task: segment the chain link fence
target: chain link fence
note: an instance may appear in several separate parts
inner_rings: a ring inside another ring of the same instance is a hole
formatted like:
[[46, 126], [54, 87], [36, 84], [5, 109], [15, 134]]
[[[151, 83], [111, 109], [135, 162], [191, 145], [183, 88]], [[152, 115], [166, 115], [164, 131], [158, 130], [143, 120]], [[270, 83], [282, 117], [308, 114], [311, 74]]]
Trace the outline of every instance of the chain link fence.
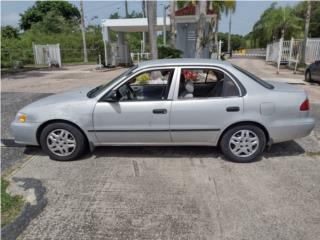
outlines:
[[[34, 65], [35, 63], [33, 51], [32, 47], [27, 49], [23, 49], [1, 48], [1, 68], [16, 68], [17, 66]], [[60, 51], [62, 64], [76, 63], [80, 64], [84, 62], [83, 49], [65, 49], [61, 48]], [[104, 63], [104, 52], [100, 49], [87, 49], [88, 55], [88, 59], [89, 63], [98, 63], [99, 59], [99, 53]]]

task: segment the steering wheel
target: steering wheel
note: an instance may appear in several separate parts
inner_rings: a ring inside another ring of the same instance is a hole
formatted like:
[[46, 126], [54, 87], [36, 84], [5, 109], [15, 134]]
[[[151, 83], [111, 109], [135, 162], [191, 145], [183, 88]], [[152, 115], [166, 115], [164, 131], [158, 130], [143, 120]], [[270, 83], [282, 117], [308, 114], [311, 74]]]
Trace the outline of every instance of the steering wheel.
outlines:
[[133, 100], [135, 100], [137, 98], [136, 94], [130, 85], [127, 85], [129, 91], [127, 95], [128, 97], [128, 99]]

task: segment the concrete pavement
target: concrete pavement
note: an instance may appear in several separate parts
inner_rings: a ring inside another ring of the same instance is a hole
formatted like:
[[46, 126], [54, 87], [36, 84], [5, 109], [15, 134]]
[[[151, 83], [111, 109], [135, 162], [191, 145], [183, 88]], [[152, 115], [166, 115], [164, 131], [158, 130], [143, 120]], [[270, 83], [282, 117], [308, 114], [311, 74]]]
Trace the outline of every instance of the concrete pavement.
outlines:
[[41, 180], [46, 188], [48, 204], [40, 215], [32, 221], [25, 231], [20, 235], [19, 239], [237, 239], [287, 239], [293, 240], [297, 239], [314, 240], [320, 235], [320, 192], [319, 157], [304, 156], [300, 151], [293, 152], [284, 144], [266, 155], [262, 161], [249, 164], [236, 164], [225, 161], [214, 149], [206, 147], [132, 148], [118, 147], [97, 149], [92, 156], [88, 156], [81, 160], [70, 162], [59, 162], [50, 160], [44, 155], [30, 161], [20, 170], [13, 176], [20, 179], [31, 177]]

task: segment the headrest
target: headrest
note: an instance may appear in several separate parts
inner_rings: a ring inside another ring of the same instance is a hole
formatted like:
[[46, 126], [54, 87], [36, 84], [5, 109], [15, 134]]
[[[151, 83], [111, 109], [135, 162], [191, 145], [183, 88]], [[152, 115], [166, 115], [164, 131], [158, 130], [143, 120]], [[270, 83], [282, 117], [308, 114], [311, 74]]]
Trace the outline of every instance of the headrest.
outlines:
[[185, 85], [185, 88], [188, 93], [193, 93], [194, 91], [194, 86], [193, 81], [189, 80], [188, 80]]

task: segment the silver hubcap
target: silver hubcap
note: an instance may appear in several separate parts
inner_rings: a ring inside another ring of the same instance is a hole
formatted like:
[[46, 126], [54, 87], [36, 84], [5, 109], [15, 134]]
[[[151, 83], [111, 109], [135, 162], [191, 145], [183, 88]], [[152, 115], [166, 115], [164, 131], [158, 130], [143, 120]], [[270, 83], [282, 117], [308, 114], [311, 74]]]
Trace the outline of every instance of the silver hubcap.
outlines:
[[47, 145], [50, 151], [56, 155], [61, 156], [67, 156], [71, 155], [74, 151], [76, 147], [76, 142], [75, 138], [72, 133], [64, 129], [57, 129], [50, 132], [47, 137]]
[[240, 157], [247, 157], [252, 155], [258, 150], [259, 144], [259, 139], [258, 137], [253, 131], [249, 130], [240, 130], [235, 133], [234, 133], [230, 139], [229, 143], [229, 147], [232, 153], [237, 156]]

